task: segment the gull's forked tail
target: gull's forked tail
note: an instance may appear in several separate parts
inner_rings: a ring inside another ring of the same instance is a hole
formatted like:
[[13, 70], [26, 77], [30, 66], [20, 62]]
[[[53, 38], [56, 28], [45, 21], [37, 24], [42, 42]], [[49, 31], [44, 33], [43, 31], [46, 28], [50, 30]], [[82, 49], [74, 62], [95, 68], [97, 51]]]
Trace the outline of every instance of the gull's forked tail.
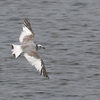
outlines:
[[11, 46], [12, 50], [11, 51], [14, 57], [17, 58], [18, 58], [18, 55], [19, 57], [22, 52], [21, 46], [20, 45], [16, 45], [12, 44]]

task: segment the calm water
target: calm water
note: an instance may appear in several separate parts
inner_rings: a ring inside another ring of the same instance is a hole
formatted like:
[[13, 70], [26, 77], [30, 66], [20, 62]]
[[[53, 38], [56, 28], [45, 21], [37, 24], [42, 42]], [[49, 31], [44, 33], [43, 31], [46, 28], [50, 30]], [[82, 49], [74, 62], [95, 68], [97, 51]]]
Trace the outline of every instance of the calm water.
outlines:
[[[0, 100], [100, 100], [100, 0], [20, 0], [0, 0]], [[50, 78], [50, 80], [48, 80], [39, 75], [35, 68], [30, 65], [23, 56], [23, 55], [19, 58], [15, 60], [12, 56], [11, 53], [10, 45], [19, 43], [18, 39], [22, 28], [21, 29], [24, 18], [30, 18], [32, 27], [35, 34], [35, 43], [39, 43], [43, 45], [47, 49], [38, 51], [39, 55], [41, 56], [44, 61], [46, 68]]]

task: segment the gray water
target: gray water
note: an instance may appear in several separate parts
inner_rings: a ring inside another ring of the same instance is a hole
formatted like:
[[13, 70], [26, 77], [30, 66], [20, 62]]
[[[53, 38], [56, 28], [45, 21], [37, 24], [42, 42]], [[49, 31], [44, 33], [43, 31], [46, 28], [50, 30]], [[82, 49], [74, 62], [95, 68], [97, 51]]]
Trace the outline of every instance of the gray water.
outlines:
[[[0, 0], [0, 100], [100, 100], [100, 0], [15, 0]], [[35, 42], [43, 45], [47, 49], [43, 50], [39, 50], [38, 53], [44, 61], [48, 74], [49, 74], [50, 80], [45, 79], [44, 77], [39, 75], [38, 71], [27, 62], [23, 55], [15, 60], [11, 54], [11, 50], [10, 45], [19, 43], [18, 39], [22, 30], [22, 23], [25, 18], [29, 18], [35, 35]]]

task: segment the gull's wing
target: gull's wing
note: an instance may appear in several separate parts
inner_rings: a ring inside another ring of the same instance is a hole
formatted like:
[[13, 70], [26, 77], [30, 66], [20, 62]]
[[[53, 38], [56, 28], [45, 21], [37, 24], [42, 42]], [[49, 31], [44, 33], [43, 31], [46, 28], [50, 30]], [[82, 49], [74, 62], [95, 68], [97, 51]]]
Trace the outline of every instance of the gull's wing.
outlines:
[[34, 37], [34, 34], [32, 30], [31, 26], [29, 22], [29, 19], [25, 18], [27, 19], [24, 19], [22, 30], [21, 34], [19, 38], [19, 40], [22, 44], [22, 42], [33, 41]]
[[43, 60], [42, 60], [36, 52], [37, 51], [33, 51], [33, 52], [29, 54], [25, 53], [24, 55], [27, 60], [28, 60], [30, 64], [34, 66], [40, 73], [40, 75], [44, 75], [43, 76], [48, 78], [49, 80], [49, 77], [46, 71]]

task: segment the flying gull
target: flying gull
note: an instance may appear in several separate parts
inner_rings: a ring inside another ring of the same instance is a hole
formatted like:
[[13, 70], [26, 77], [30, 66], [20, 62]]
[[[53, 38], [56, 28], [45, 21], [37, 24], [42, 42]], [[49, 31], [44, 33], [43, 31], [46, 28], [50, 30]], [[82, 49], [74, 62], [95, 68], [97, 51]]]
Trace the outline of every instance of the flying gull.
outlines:
[[41, 48], [45, 49], [42, 45], [33, 43], [34, 37], [34, 33], [33, 32], [28, 18], [24, 19], [24, 20], [21, 34], [19, 38], [19, 40], [21, 44], [22, 45], [15, 45], [13, 44], [11, 45], [12, 49], [13, 50], [11, 50], [14, 57], [17, 58], [22, 54], [20, 53], [24, 53], [24, 57], [28, 60], [28, 62], [32, 65], [39, 71], [40, 75], [42, 75], [47, 78], [49, 79], [49, 77], [46, 71], [45, 66], [43, 61], [37, 53], [36, 51]]

